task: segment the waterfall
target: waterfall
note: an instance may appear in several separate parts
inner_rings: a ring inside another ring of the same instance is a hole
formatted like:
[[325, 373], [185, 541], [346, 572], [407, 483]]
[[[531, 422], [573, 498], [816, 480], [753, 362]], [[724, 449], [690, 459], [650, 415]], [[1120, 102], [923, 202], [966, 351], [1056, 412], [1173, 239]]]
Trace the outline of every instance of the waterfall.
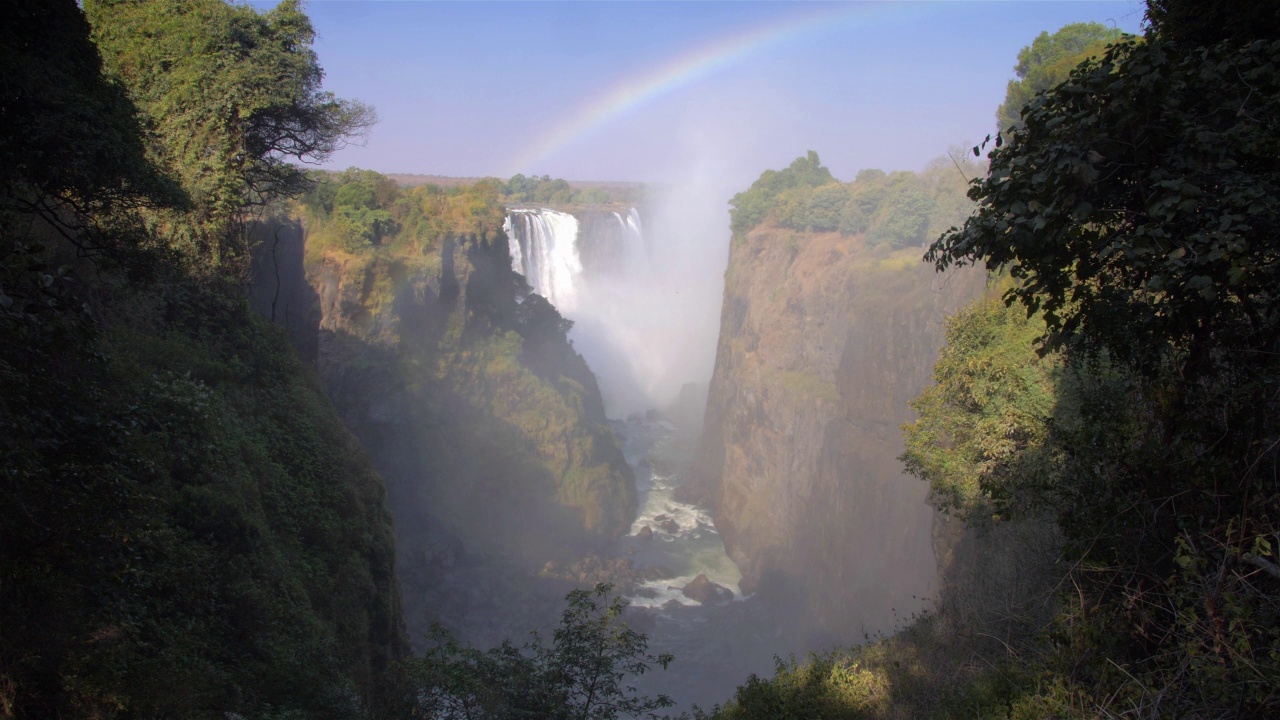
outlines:
[[583, 271], [578, 248], [579, 221], [573, 215], [548, 209], [513, 209], [509, 213], [504, 224], [511, 250], [512, 268], [524, 276], [535, 292], [548, 299], [563, 315], [570, 316], [577, 310]]
[[599, 378], [607, 412], [614, 418], [670, 403], [688, 377], [678, 373], [678, 356], [684, 346], [684, 339], [673, 334], [687, 310], [650, 250], [637, 207], [622, 212], [600, 207], [568, 213], [547, 208], [511, 208], [505, 222], [513, 270], [523, 275], [534, 291], [549, 300], [563, 316], [575, 323], [569, 337]]

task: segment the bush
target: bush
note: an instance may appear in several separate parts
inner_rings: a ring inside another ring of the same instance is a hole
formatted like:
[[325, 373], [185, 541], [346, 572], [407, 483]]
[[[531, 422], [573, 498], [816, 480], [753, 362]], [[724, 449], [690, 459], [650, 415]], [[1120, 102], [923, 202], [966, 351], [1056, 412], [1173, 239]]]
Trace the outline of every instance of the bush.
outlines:
[[666, 669], [673, 658], [669, 655], [648, 655], [646, 636], [627, 627], [621, 619], [627, 601], [612, 594], [613, 585], [599, 584], [592, 590], [573, 590], [566, 598], [568, 605], [548, 647], [536, 631], [529, 642], [518, 648], [508, 642], [484, 652], [459, 643], [442, 627], [434, 625], [431, 637], [434, 646], [421, 657], [406, 662], [406, 674], [411, 696], [410, 716], [417, 718], [484, 720], [533, 717], [548, 720], [612, 720], [620, 716], [658, 718], [657, 711], [675, 704], [668, 696], [644, 697], [625, 683], [628, 677], [643, 674], [655, 666]]

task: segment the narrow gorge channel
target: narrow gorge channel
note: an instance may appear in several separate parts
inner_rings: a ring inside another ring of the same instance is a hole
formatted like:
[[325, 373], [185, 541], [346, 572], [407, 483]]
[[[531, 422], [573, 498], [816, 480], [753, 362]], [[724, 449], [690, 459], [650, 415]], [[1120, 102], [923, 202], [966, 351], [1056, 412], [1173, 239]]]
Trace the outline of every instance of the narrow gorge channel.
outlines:
[[946, 316], [982, 292], [981, 273], [935, 274], [916, 249], [871, 246], [860, 236], [762, 227], [734, 240], [729, 250], [714, 366], [690, 373], [680, 354], [697, 351], [701, 338], [674, 342], [685, 316], [698, 310], [680, 299], [678, 244], [647, 234], [636, 207], [511, 208], [506, 223], [513, 269], [574, 324], [568, 335], [599, 380], [604, 406], [636, 481], [637, 516], [609, 562], [627, 562], [635, 569], [627, 586], [635, 625], [649, 635], [653, 651], [675, 654], [677, 670], [638, 678], [644, 689], [705, 706], [723, 700], [743, 676], [771, 674], [774, 658], [835, 647], [891, 632], [931, 604], [957, 532], [928, 505], [926, 486], [902, 473], [900, 425], [913, 418], [908, 401], [927, 386]]
[[765, 603], [741, 590], [741, 571], [727, 553], [709, 508], [681, 492], [694, 457], [706, 399], [706, 379], [672, 377], [681, 348], [663, 342], [662, 333], [674, 321], [661, 297], [672, 294], [660, 260], [663, 252], [646, 237], [640, 209], [633, 207], [576, 209], [570, 212], [538, 207], [511, 208], [504, 227], [508, 236], [513, 269], [575, 325], [568, 335], [599, 378], [606, 411], [636, 480], [638, 511], [628, 533], [617, 542], [616, 557], [630, 561], [641, 581], [629, 584], [630, 623], [648, 635], [652, 652], [669, 652], [677, 658], [670, 671], [651, 673], [635, 679], [645, 692], [669, 694], [685, 707], [696, 703], [706, 707], [723, 700], [744, 676], [771, 672], [774, 655], [795, 651]]

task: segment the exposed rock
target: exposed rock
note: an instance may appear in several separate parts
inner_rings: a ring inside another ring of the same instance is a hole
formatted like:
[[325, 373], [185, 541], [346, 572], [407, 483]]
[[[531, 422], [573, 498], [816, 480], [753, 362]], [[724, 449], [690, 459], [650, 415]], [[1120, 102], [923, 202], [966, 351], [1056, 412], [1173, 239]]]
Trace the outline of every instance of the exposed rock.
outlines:
[[944, 318], [982, 293], [984, 273], [971, 269], [938, 275], [917, 249], [897, 251], [866, 247], [861, 237], [829, 233], [801, 233], [765, 226], [731, 245], [717, 354], [698, 459], [681, 497], [712, 502], [716, 528], [743, 573], [742, 589], [797, 603], [793, 615], [851, 637], [864, 631], [891, 631], [896, 619], [920, 609], [936, 587], [938, 571], [932, 540], [935, 514], [927, 503], [928, 485], [904, 474], [897, 458], [904, 450], [899, 427], [913, 417], [908, 402], [927, 385], [944, 335]]
[[689, 598], [704, 604], [709, 603], [716, 604], [731, 601], [734, 596], [731, 590], [709, 580], [705, 574], [699, 574], [696, 578], [681, 589], [682, 594]]
[[651, 541], [653, 536], [653, 529], [648, 525], [644, 525], [635, 535], [636, 538], [641, 541]]
[[[607, 547], [630, 528], [636, 510], [635, 479], [608, 424], [595, 376], [564, 335], [559, 315], [512, 271], [506, 236], [497, 224], [473, 234], [439, 238], [409, 255], [371, 248], [354, 255], [307, 246], [307, 229], [296, 221], [258, 224], [254, 232], [264, 251], [255, 255], [251, 300], [263, 315], [285, 326], [304, 358], [313, 362], [325, 391], [386, 482], [385, 505], [393, 511], [400, 568], [404, 603], [411, 637], [425, 636], [428, 621], [448, 617], [454, 584], [435, 576], [468, 576], [468, 587], [479, 587], [474, 576], [515, 577], [525, 586], [482, 593], [513, 605], [535, 585], [547, 584], [537, 573], [549, 557], [562, 561]], [[599, 568], [576, 568], [589, 581], [609, 575]], [[485, 621], [485, 612], [475, 609], [475, 617], [453, 623], [455, 627]], [[470, 554], [448, 551], [452, 545], [469, 548]], [[447, 546], [410, 554], [440, 541]], [[505, 612], [500, 614], [518, 620], [523, 612]]]
[[665, 514], [661, 514], [654, 517], [654, 522], [665, 532], [669, 534], [677, 534], [680, 529], [679, 524], [672, 518]]

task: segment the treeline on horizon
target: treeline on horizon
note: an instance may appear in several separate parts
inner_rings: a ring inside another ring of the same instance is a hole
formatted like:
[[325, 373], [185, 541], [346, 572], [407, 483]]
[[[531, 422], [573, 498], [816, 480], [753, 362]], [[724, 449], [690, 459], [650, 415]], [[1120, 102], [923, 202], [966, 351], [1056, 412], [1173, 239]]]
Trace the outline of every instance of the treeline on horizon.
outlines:
[[642, 190], [590, 186], [574, 190], [567, 180], [516, 175], [505, 182], [490, 177], [471, 183], [446, 186], [428, 183], [406, 187], [380, 172], [352, 167], [340, 172], [315, 171], [309, 174], [310, 189], [301, 196], [300, 203], [313, 231], [314, 248], [336, 247], [352, 254], [383, 245], [399, 250], [418, 253], [438, 247], [444, 237], [478, 235], [490, 240], [494, 227], [502, 225], [506, 206], [526, 204], [566, 206], [635, 202]]
[[753, 228], [765, 222], [803, 232], [838, 232], [851, 235], [865, 235], [870, 245], [884, 245], [895, 249], [914, 245], [919, 246], [961, 222], [972, 212], [973, 204], [966, 196], [969, 180], [980, 173], [981, 167], [960, 153], [933, 161], [924, 172], [863, 170], [849, 183], [840, 182], [822, 165], [816, 152], [811, 151], [804, 157], [798, 158], [782, 171], [767, 170], [746, 191], [736, 194], [731, 201], [731, 228], [735, 238], [741, 238]]

